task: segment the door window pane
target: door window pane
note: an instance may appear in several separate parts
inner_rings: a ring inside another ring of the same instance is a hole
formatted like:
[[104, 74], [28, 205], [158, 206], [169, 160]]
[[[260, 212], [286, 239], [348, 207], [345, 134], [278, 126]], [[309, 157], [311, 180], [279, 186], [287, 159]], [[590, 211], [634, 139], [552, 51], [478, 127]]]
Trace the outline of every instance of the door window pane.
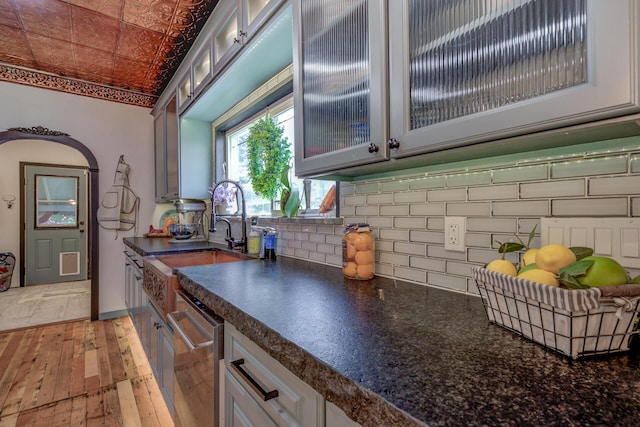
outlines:
[[44, 228], [77, 227], [78, 209], [77, 205], [78, 191], [78, 177], [67, 177], [40, 175], [36, 175], [36, 187], [35, 191], [36, 205], [36, 228]]

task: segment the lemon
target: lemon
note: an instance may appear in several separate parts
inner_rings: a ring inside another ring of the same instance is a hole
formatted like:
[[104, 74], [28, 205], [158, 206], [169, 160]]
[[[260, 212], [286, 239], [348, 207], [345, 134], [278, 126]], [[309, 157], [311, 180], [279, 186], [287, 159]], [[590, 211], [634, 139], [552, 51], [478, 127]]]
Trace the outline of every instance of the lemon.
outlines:
[[539, 268], [555, 274], [558, 274], [559, 269], [576, 262], [576, 255], [567, 247], [560, 244], [549, 244], [540, 248], [536, 254], [535, 261]]
[[522, 262], [521, 262], [523, 267], [535, 263], [535, 258], [538, 251], [538, 249], [536, 248], [530, 248], [523, 254], [522, 258]]
[[517, 271], [513, 263], [507, 260], [503, 259], [498, 259], [489, 263], [485, 268], [489, 270], [498, 272], [512, 276], [517, 276]]
[[555, 274], [545, 270], [539, 269], [531, 269], [518, 274], [518, 278], [524, 279], [551, 286], [559, 287], [559, 283], [557, 279]]

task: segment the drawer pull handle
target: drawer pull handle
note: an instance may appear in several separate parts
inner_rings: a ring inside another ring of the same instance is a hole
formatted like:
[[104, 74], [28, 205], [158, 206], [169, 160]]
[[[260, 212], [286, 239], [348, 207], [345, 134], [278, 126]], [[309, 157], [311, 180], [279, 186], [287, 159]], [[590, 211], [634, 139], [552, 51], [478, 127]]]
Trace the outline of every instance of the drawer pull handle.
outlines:
[[248, 382], [252, 390], [259, 394], [263, 401], [265, 402], [278, 396], [279, 394], [277, 389], [267, 392], [240, 366], [244, 364], [244, 359], [240, 359], [231, 362], [232, 368], [242, 377]]

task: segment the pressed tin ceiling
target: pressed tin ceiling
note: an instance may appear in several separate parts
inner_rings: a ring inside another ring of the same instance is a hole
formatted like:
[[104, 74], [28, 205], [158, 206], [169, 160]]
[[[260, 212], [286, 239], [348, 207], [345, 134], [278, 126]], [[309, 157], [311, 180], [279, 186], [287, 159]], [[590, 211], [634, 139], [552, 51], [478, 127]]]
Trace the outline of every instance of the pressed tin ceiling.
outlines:
[[172, 76], [219, 0], [0, 0], [0, 80], [23, 84], [134, 105], [152, 107]]

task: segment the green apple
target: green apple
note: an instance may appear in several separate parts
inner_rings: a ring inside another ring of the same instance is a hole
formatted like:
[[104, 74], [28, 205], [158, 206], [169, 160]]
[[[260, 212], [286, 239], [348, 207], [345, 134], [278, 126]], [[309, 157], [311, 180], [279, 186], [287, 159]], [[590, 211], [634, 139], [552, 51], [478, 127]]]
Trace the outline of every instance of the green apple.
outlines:
[[600, 256], [589, 256], [582, 259], [594, 261], [593, 265], [587, 270], [586, 274], [576, 277], [577, 281], [581, 284], [591, 287], [612, 286], [630, 283], [630, 277], [623, 267], [615, 260], [611, 258]]

